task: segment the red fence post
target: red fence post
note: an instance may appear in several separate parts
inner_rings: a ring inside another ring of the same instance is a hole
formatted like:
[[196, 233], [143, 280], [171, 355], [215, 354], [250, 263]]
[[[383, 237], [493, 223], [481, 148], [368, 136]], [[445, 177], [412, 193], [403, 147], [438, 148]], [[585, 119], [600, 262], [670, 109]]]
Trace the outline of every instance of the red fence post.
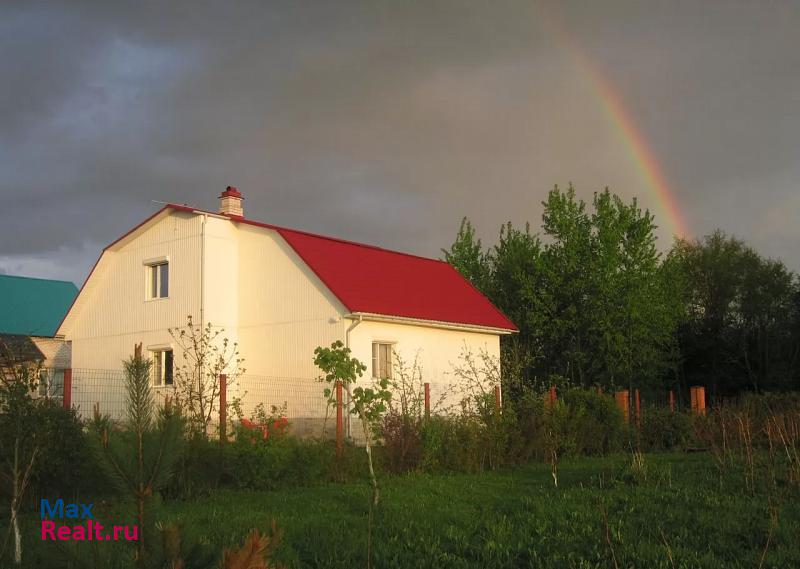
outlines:
[[641, 408], [640, 393], [639, 389], [636, 388], [634, 396], [635, 397], [634, 402], [635, 420], [637, 428], [641, 428]]
[[70, 368], [64, 370], [63, 379], [63, 385], [62, 402], [64, 409], [68, 410], [71, 408], [72, 392], [72, 369]]
[[424, 406], [425, 416], [427, 419], [430, 415], [430, 383], [426, 382], [424, 384]]
[[220, 374], [219, 379], [219, 435], [220, 443], [223, 444], [227, 441], [227, 374]]
[[549, 397], [550, 405], [554, 405], [556, 403], [557, 399], [557, 393], [556, 388], [555, 386], [551, 386], [549, 390]]
[[671, 412], [675, 413], [675, 394], [673, 390], [669, 390], [668, 395], [668, 401], [669, 407]]
[[494, 389], [495, 403], [495, 410], [499, 413], [501, 409], [502, 405], [501, 394], [501, 389], [500, 385], [495, 385]]
[[629, 392], [625, 390], [615, 392], [615, 397], [617, 405], [623, 413], [624, 420], [627, 424], [629, 421]]
[[702, 386], [694, 386], [690, 388], [692, 414], [705, 415], [706, 411], [705, 396], [705, 388]]
[[337, 413], [336, 422], [336, 450], [338, 455], [341, 455], [343, 450], [343, 435], [344, 431], [343, 424], [343, 407], [342, 382], [336, 382], [336, 415]]

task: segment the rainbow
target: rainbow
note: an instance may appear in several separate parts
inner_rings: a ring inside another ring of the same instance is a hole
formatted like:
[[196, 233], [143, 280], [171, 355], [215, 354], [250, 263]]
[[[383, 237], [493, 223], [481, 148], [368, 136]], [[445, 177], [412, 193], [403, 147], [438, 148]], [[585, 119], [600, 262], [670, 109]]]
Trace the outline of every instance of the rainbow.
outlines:
[[568, 50], [583, 75], [588, 78], [601, 103], [604, 110], [626, 146], [640, 175], [656, 201], [658, 220], [666, 220], [668, 230], [677, 237], [688, 237], [690, 233], [687, 223], [678, 203], [675, 192], [671, 189], [658, 160], [643, 134], [637, 126], [631, 113], [626, 107], [620, 94], [585, 53], [579, 44], [567, 30], [560, 25], [550, 13], [546, 21], [559, 39], [561, 44]]

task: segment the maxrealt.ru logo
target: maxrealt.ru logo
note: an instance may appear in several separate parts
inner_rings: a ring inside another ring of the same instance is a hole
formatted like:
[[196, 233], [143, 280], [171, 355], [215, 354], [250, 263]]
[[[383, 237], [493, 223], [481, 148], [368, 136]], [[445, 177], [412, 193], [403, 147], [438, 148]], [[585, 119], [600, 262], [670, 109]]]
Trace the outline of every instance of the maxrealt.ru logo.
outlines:
[[[60, 498], [51, 504], [47, 499], [40, 500], [41, 534], [41, 540], [63, 541], [67, 540], [78, 541], [116, 541], [121, 540], [138, 541], [138, 526], [116, 525], [107, 528], [94, 519], [93, 508], [94, 504], [74, 503], [66, 503]], [[64, 524], [57, 526], [54, 520], [59, 520]], [[69, 525], [72, 520], [79, 522], [74, 525]]]

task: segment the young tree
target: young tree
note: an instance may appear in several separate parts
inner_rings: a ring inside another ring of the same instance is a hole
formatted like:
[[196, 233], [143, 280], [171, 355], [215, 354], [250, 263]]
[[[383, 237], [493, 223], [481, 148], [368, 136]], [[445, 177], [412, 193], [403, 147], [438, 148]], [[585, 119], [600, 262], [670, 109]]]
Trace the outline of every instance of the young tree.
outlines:
[[239, 375], [245, 373], [244, 360], [240, 355], [237, 343], [231, 344], [227, 337], [222, 336], [225, 330], [213, 327], [209, 322], [205, 327], [195, 326], [189, 314], [186, 326], [181, 328], [170, 328], [169, 332], [177, 344], [182, 358], [179, 364], [175, 366], [174, 381], [177, 399], [188, 419], [191, 430], [196, 434], [208, 436], [209, 425], [218, 407], [220, 392], [220, 374], [227, 373], [229, 388]]
[[0, 340], [0, 454], [3, 460], [2, 479], [9, 486], [10, 502], [8, 533], [0, 550], [1, 559], [13, 533], [13, 559], [15, 565], [22, 565], [22, 542], [18, 514], [23, 499], [28, 489], [41, 446], [41, 437], [45, 435], [38, 417], [38, 402], [32, 397], [38, 388], [40, 363], [25, 356], [23, 345]]
[[373, 510], [379, 504], [379, 488], [373, 465], [372, 451], [373, 439], [379, 431], [382, 417], [386, 412], [392, 395], [389, 389], [389, 378], [376, 379], [370, 387], [359, 386], [357, 382], [367, 368], [356, 358], [351, 356], [351, 350], [337, 339], [330, 348], [316, 347], [314, 363], [325, 374], [318, 379], [328, 385], [324, 389], [324, 394], [330, 404], [336, 402], [334, 391], [336, 384], [341, 384], [345, 389], [357, 386], [349, 390], [351, 397], [351, 413], [358, 417], [363, 427], [370, 480], [372, 488], [372, 497], [369, 508], [368, 557], [368, 567], [372, 565], [372, 522]]
[[95, 436], [97, 456], [107, 475], [121, 493], [135, 502], [138, 536], [135, 560], [138, 566], [143, 567], [147, 562], [147, 535], [149, 519], [146, 515], [147, 507], [155, 493], [168, 482], [180, 453], [184, 423], [179, 409], [168, 398], [161, 409], [155, 410], [151, 384], [151, 362], [142, 357], [140, 344], [132, 357], [124, 362], [126, 395], [126, 417], [125, 430], [121, 431], [112, 429], [110, 418], [100, 414], [99, 407], [95, 407], [94, 417], [90, 427]]

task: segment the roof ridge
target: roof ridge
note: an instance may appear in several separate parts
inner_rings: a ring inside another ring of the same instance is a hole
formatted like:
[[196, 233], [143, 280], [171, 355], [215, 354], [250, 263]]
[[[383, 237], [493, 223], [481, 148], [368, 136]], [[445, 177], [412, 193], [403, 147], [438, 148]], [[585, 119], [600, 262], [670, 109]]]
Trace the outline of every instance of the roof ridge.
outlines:
[[[431, 262], [441, 263], [449, 265], [446, 261], [412, 253], [383, 247], [376, 245], [313, 232], [306, 230], [282, 226], [247, 218], [243, 217], [230, 217], [231, 221], [272, 229], [276, 231], [289, 231], [302, 234], [313, 237], [376, 250], [401, 255], [407, 256]], [[185, 205], [175, 204], [170, 203], [166, 206], [183, 211], [190, 209], [195, 212], [227, 217], [226, 215]]]
[[66, 280], [60, 279], [48, 279], [40, 277], [32, 277], [30, 276], [18, 275], [0, 274], [0, 278], [8, 278], [30, 280], [34, 280], [48, 282], [70, 284], [77, 289], [77, 287], [74, 282]]

